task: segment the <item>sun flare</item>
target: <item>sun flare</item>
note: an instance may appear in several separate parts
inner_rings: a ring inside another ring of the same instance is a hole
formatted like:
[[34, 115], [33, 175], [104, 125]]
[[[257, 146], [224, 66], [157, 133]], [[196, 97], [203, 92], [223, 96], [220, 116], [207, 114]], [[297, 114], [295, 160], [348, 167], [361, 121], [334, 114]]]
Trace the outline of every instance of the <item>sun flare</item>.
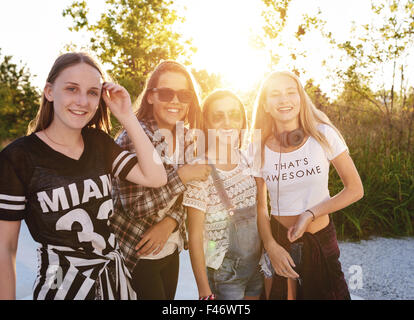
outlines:
[[269, 58], [268, 54], [254, 47], [254, 38], [261, 30], [262, 26], [260, 1], [213, 0], [200, 2], [199, 6], [188, 8], [184, 32], [192, 37], [194, 46], [199, 50], [193, 57], [191, 62], [196, 69], [205, 69], [210, 73], [217, 73], [221, 75], [226, 86], [234, 90], [245, 91], [261, 80], [268, 68]]

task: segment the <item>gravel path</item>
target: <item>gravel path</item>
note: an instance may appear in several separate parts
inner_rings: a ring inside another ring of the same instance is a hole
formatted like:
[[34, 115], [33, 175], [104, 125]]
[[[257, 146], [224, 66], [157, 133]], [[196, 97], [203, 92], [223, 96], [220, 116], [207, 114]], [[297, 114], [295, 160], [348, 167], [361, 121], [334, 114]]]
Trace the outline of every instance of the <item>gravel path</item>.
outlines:
[[342, 264], [342, 268], [350, 290], [351, 295], [361, 296], [363, 299], [378, 300], [397, 300], [414, 299], [414, 238], [388, 239], [390, 238], [377, 238], [370, 240], [366, 240], [359, 242], [339, 242], [341, 254], [340, 260]]

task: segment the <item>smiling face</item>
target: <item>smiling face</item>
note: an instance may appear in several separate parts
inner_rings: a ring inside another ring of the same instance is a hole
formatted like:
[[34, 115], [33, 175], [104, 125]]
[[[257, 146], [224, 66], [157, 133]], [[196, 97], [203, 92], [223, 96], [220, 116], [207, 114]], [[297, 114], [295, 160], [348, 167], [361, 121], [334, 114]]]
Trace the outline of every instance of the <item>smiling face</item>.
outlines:
[[207, 121], [207, 129], [215, 129], [218, 137], [223, 137], [227, 136], [227, 139], [219, 139], [219, 143], [230, 143], [229, 138], [232, 137], [234, 138], [230, 140], [234, 143], [238, 141], [237, 137], [239, 137], [243, 124], [243, 115], [239, 101], [232, 97], [228, 96], [226, 97], [220, 98], [211, 102], [208, 108]]
[[100, 100], [102, 84], [102, 78], [98, 70], [91, 66], [85, 63], [79, 63], [63, 70], [56, 79], [53, 84], [49, 83], [45, 86], [44, 93], [47, 100], [53, 102], [54, 112], [53, 125], [63, 128], [75, 130], [80, 130], [87, 125], [96, 113]]
[[296, 128], [299, 124], [299, 120], [300, 106], [301, 104], [299, 91], [296, 83], [294, 79], [286, 75], [278, 75], [268, 80], [265, 103], [265, 111], [269, 113], [277, 124], [281, 124], [285, 127], [289, 127]]
[[[153, 105], [153, 116], [157, 123], [159, 128], [164, 128], [172, 131], [175, 127], [177, 121], [182, 121], [185, 119], [190, 103], [184, 103], [179, 100], [176, 93], [170, 102], [166, 102], [161, 100], [158, 92], [152, 92], [147, 96], [148, 103]], [[172, 72], [168, 71], [160, 75], [156, 88], [169, 88], [175, 91], [184, 90], [189, 90], [189, 85], [186, 77], [184, 74], [177, 72]]]

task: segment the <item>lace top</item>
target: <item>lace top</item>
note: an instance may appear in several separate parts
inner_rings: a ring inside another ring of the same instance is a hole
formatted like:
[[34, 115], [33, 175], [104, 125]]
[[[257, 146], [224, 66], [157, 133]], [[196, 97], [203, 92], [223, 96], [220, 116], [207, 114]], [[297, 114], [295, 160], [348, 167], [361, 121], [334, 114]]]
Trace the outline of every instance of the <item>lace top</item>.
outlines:
[[[183, 205], [195, 208], [205, 212], [204, 243], [204, 247], [206, 266], [216, 269], [220, 267], [229, 245], [227, 221], [228, 214], [223, 203], [221, 201], [213, 182], [211, 175], [206, 181], [193, 181], [187, 184], [187, 189], [184, 194], [183, 201]], [[250, 174], [249, 166], [243, 161], [237, 167], [229, 171], [217, 170], [232, 204], [237, 208], [242, 208], [255, 205], [257, 190], [254, 178]]]

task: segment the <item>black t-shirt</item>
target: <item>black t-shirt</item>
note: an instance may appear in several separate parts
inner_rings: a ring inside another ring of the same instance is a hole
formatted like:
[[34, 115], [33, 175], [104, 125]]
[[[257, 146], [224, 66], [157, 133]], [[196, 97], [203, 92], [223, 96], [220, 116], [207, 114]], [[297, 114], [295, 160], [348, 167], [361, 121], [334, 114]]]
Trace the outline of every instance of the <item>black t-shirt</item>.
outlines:
[[115, 246], [115, 238], [109, 227], [108, 217], [113, 212], [113, 206], [111, 192], [111, 177], [118, 176], [123, 179], [137, 162], [136, 155], [122, 149], [109, 136], [98, 129], [82, 129], [82, 134], [84, 141], [84, 150], [79, 160], [75, 160], [55, 151], [34, 134], [20, 138], [12, 143], [0, 152], [0, 220], [15, 221], [25, 219], [33, 239], [42, 244], [48, 244], [69, 247], [102, 254], [112, 251]]

